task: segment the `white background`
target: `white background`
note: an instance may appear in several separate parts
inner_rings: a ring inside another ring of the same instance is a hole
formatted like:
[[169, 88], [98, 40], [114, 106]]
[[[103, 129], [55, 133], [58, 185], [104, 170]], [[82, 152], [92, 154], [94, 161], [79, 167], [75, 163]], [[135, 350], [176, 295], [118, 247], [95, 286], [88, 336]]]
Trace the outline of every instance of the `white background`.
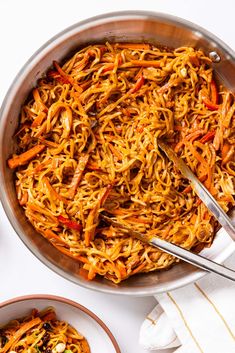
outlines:
[[[235, 50], [235, 37], [234, 22], [235, 4], [234, 0], [120, 0], [36, 0], [0, 0], [0, 104], [11, 82], [21, 67], [32, 54], [48, 39], [68, 26], [86, 18], [106, 12], [121, 10], [148, 10], [168, 13], [184, 18], [200, 25], [218, 36]], [[145, 298], [131, 298], [107, 295], [93, 292], [79, 287], [61, 278], [48, 269], [28, 251], [18, 238], [8, 221], [0, 206], [0, 301], [24, 294], [39, 293], [47, 293], [61, 295], [74, 300], [86, 306], [98, 315], [109, 327], [115, 336], [120, 346], [122, 353], [141, 353], [145, 352], [138, 344], [138, 333], [140, 325], [145, 316], [155, 304], [155, 299], [151, 297]]]

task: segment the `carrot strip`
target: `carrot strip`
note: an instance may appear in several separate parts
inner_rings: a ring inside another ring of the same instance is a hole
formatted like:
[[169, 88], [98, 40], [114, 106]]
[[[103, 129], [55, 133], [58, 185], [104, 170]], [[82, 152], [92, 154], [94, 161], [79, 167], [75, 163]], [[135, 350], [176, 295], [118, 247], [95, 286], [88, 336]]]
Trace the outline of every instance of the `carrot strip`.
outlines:
[[[185, 194], [191, 191], [192, 190], [192, 186], [190, 185], [189, 185], [181, 192]], [[203, 182], [207, 179], [207, 175], [203, 175], [198, 178], [201, 182]]]
[[56, 61], [53, 61], [53, 64], [56, 69], [59, 73], [62, 78], [67, 80], [75, 89], [77, 91], [80, 93], [84, 90], [75, 82], [75, 81], [71, 76], [65, 73]]
[[29, 175], [34, 174], [39, 172], [44, 168], [48, 166], [50, 163], [51, 165], [51, 159], [49, 159], [39, 164], [31, 171], [27, 173]]
[[50, 70], [47, 74], [48, 77], [51, 78], [55, 79], [58, 83], [63, 84], [68, 84], [70, 83], [66, 78], [61, 76], [58, 72], [54, 70]]
[[8, 166], [12, 169], [17, 168], [17, 167], [25, 164], [30, 160], [35, 157], [38, 153], [42, 152], [46, 146], [44, 145], [36, 145], [27, 151], [19, 155], [15, 155], [15, 156], [8, 160]]
[[122, 279], [124, 279], [127, 275], [127, 273], [125, 265], [119, 260], [117, 262], [117, 267], [120, 273]]
[[181, 148], [182, 148], [185, 143], [185, 142], [186, 141], [182, 140], [178, 142], [174, 148], [174, 150], [177, 154]]
[[203, 102], [208, 109], [214, 111], [214, 110], [218, 110], [219, 106], [220, 105], [214, 104], [212, 103], [207, 96], [203, 94], [202, 97]]
[[84, 269], [85, 268], [80, 268], [79, 270], [79, 274], [83, 279], [88, 280], [88, 270]]
[[232, 124], [233, 119], [232, 121], [232, 119], [234, 115], [235, 109], [235, 102], [230, 108], [228, 111], [225, 115], [226, 116], [222, 118], [222, 123], [224, 127], [229, 128], [230, 124]]
[[57, 318], [56, 313], [54, 311], [50, 311], [52, 312], [47, 313], [42, 316], [41, 315], [41, 319], [43, 322], [56, 320]]
[[29, 330], [42, 322], [40, 318], [38, 317], [32, 320], [28, 322], [27, 322], [20, 327], [9, 340], [1, 350], [1, 353], [5, 353], [10, 349], [13, 344], [17, 342], [20, 338], [22, 336]]
[[96, 273], [95, 269], [91, 264], [89, 267], [88, 276], [88, 280], [92, 280], [96, 277]]
[[110, 143], [108, 145], [113, 155], [115, 155], [119, 161], [122, 160], [123, 157], [119, 151]]
[[218, 92], [216, 84], [214, 80], [212, 80], [211, 83], [211, 100], [213, 104], [218, 104]]
[[144, 83], [144, 78], [142, 74], [137, 80], [135, 84], [129, 91], [129, 93], [134, 93], [139, 90]]
[[37, 88], [35, 88], [32, 93], [33, 93], [33, 96], [36, 103], [40, 111], [46, 111], [47, 113], [48, 109], [44, 103], [43, 102], [40, 96], [39, 92]]
[[217, 103], [218, 103], [218, 94], [216, 84], [214, 80], [212, 80], [210, 88], [211, 90], [211, 98], [210, 100], [208, 96], [203, 90], [202, 93], [202, 100], [206, 107], [210, 110], [215, 111], [213, 110], [218, 110], [219, 106]]
[[36, 205], [32, 203], [28, 202], [27, 207], [31, 210], [50, 218], [57, 224], [58, 224], [58, 222], [57, 217], [56, 217], [52, 214], [47, 209], [43, 208], [36, 204]]
[[112, 188], [113, 188], [113, 184], [109, 184], [104, 190], [101, 194], [100, 197], [100, 207], [102, 207], [110, 193]]
[[195, 158], [204, 166], [207, 168], [209, 168], [208, 164], [205, 160], [196, 150], [193, 146], [192, 144], [188, 144], [190, 151]]
[[[113, 69], [115, 66], [115, 64], [113, 63], [103, 68], [102, 73], [106, 73], [105, 72], [113, 70]], [[118, 60], [118, 65], [119, 67], [122, 63], [122, 59], [121, 56]]]
[[42, 124], [43, 121], [46, 117], [46, 113], [42, 111], [41, 111], [37, 117], [36, 117], [31, 126], [34, 127], [36, 127]]
[[194, 65], [197, 67], [201, 66], [200, 65], [200, 63], [198, 57], [194, 54], [190, 54], [189, 57], [189, 61]]
[[21, 132], [28, 128], [30, 128], [30, 125], [28, 124], [23, 124], [25, 125], [21, 126], [19, 130], [15, 133], [13, 137], [17, 137]]
[[132, 275], [137, 273], [141, 271], [145, 266], [145, 263], [143, 263], [141, 264], [132, 271]]
[[25, 191], [19, 201], [19, 204], [22, 206], [26, 204], [28, 200], [28, 193]]
[[49, 241], [54, 245], [57, 245], [62, 246], [68, 248], [68, 244], [63, 240], [56, 234], [51, 230], [49, 229], [44, 230], [46, 231], [41, 231], [41, 234]]
[[114, 185], [110, 184], [108, 186], [104, 188], [100, 194], [99, 194], [97, 202], [94, 208], [89, 212], [86, 223], [86, 228], [90, 228], [87, 230], [86, 229], [84, 233], [85, 245], [88, 246], [89, 246], [90, 242], [94, 238], [96, 230], [96, 224], [98, 221], [99, 214], [99, 210], [105, 202], [113, 186]]
[[195, 140], [201, 135], [205, 133], [205, 131], [203, 130], [197, 130], [189, 134], [185, 137], [185, 140], [193, 142]]
[[160, 61], [150, 60], [132, 60], [126, 64], [130, 63], [132, 66], [143, 67], [152, 67], [159, 68], [161, 64], [161, 62]]
[[67, 200], [59, 194], [56, 191], [51, 185], [47, 177], [45, 175], [43, 178], [43, 182], [44, 182], [50, 194], [55, 200], [59, 199], [61, 201], [65, 203], [68, 203], [68, 200]]
[[222, 165], [223, 165], [232, 160], [235, 159], [235, 150], [234, 146], [230, 144], [227, 142], [225, 142], [222, 149], [221, 153], [222, 161]]
[[45, 138], [41, 137], [38, 138], [40, 141], [41, 142], [46, 145], [54, 148], [58, 148], [59, 146], [59, 144], [52, 141], [46, 140]]
[[204, 183], [205, 187], [209, 190], [212, 184], [212, 180], [213, 172], [214, 168], [213, 167], [209, 167], [208, 169], [208, 173], [207, 178]]
[[217, 128], [215, 134], [213, 141], [213, 145], [216, 151], [218, 151], [220, 147], [220, 133], [221, 135], [220, 130], [220, 128]]
[[97, 163], [93, 162], [88, 162], [86, 166], [87, 169], [92, 170], [101, 171], [103, 170], [99, 167]]
[[79, 160], [74, 174], [71, 182], [69, 191], [67, 193], [67, 198], [72, 199], [74, 198], [76, 191], [77, 188], [82, 178], [83, 174], [84, 171], [87, 165], [90, 156], [87, 152], [87, 154], [82, 155]]
[[71, 251], [67, 249], [61, 246], [60, 246], [53, 244], [60, 252], [72, 258], [73, 259], [81, 262], [87, 264], [89, 263], [88, 259], [80, 255], [74, 255], [70, 252]]
[[140, 50], [150, 50], [151, 48], [149, 44], [133, 43], [119, 43], [115, 45], [116, 48], [123, 49]]
[[206, 132], [208, 133], [204, 135], [199, 141], [199, 142], [204, 144], [204, 143], [208, 142], [213, 139], [215, 135], [215, 131], [213, 130], [208, 132]]
[[185, 194], [191, 191], [192, 190], [192, 186], [190, 185], [189, 185], [181, 192]]

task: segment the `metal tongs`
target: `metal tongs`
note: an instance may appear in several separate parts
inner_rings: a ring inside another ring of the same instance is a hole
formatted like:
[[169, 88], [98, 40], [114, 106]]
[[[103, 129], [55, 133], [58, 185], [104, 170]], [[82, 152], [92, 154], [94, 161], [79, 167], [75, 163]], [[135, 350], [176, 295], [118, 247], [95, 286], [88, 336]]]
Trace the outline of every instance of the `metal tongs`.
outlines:
[[[235, 281], [235, 271], [206, 258], [200, 255], [194, 253], [181, 247], [156, 237], [149, 238], [145, 235], [130, 228], [105, 215], [101, 214], [102, 219], [106, 222], [122, 229], [130, 235], [164, 251], [195, 266], [207, 271], [212, 272], [229, 279]], [[179, 169], [183, 176], [189, 180], [195, 192], [230, 236], [235, 241], [235, 227], [230, 219], [210, 193], [187, 166], [182, 159], [178, 157], [175, 153], [167, 144], [159, 140], [158, 144], [160, 148], [175, 165]]]

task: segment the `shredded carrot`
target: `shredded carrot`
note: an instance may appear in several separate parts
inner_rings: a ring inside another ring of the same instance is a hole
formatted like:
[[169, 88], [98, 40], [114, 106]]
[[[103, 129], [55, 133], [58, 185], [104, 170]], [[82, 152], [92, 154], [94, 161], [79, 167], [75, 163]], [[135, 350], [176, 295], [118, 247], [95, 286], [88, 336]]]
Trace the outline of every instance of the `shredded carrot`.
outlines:
[[33, 158], [39, 153], [43, 151], [46, 146], [44, 145], [36, 145], [27, 151], [19, 155], [16, 155], [12, 157], [12, 158], [8, 160], [8, 166], [12, 169], [14, 169], [22, 165], [27, 164], [27, 162]]
[[217, 88], [216, 83], [213, 79], [211, 82], [211, 100], [213, 104], [218, 104], [218, 92]]
[[41, 319], [43, 322], [56, 320], [57, 318], [56, 314], [53, 310], [53, 313], [51, 310], [51, 312], [44, 314], [46, 315], [41, 316]]
[[123, 157], [121, 153], [111, 144], [113, 143], [109, 143], [108, 145], [110, 149], [112, 152], [112, 154], [116, 156], [118, 160], [119, 161], [123, 159]]
[[38, 317], [37, 317], [28, 322], [24, 323], [14, 334], [5, 345], [1, 350], [1, 353], [6, 353], [12, 346], [14, 344], [29, 330], [33, 328], [35, 326], [41, 323], [41, 319]]
[[51, 185], [47, 177], [45, 175], [43, 178], [43, 182], [44, 182], [50, 194], [54, 199], [55, 200], [59, 199], [61, 201], [65, 203], [68, 203], [68, 200], [67, 200], [62, 196], [56, 192], [56, 191]]
[[79, 273], [83, 279], [88, 280], [88, 270], [87, 270], [82, 267], [82, 268], [79, 269]]
[[216, 151], [218, 151], [220, 147], [220, 136], [221, 133], [220, 130], [219, 126], [216, 130], [215, 135], [213, 141], [213, 145]]
[[93, 280], [95, 278], [96, 274], [95, 268], [91, 265], [89, 267], [88, 276], [88, 280]]
[[114, 185], [110, 184], [106, 187], [105, 187], [99, 195], [96, 205], [89, 213], [87, 219], [86, 224], [86, 228], [90, 228], [87, 230], [85, 230], [84, 235], [85, 242], [86, 246], [89, 246], [91, 240], [93, 240], [95, 233], [99, 215], [99, 210], [105, 202], [113, 186]]
[[190, 143], [188, 144], [190, 151], [195, 158], [204, 166], [205, 166], [207, 170], [209, 167], [208, 163], [205, 160], [197, 151], [194, 146]]
[[32, 126], [33, 128], [38, 126], [42, 124], [43, 121], [46, 117], [46, 113], [42, 111], [38, 114], [38, 115], [34, 120], [32, 124]]
[[55, 247], [62, 253], [70, 257], [71, 258], [83, 263], [88, 264], [89, 262], [87, 258], [83, 256], [79, 255], [73, 255], [73, 253], [71, 253], [71, 251], [61, 246], [54, 244]]
[[100, 171], [104, 171], [98, 166], [98, 164], [94, 162], [88, 162], [86, 168], [90, 170]]
[[55, 142], [48, 140], [45, 139], [41, 137], [39, 137], [39, 141], [46, 145], [54, 148], [58, 148], [59, 146], [59, 144]]
[[223, 165], [232, 160], [235, 159], [235, 150], [234, 146], [230, 144], [227, 142], [225, 142], [222, 149], [221, 153], [222, 161], [222, 165]]
[[[185, 194], [191, 191], [192, 190], [192, 186], [190, 185], [189, 185], [181, 192]], [[203, 182], [207, 179], [207, 175], [203, 175], [198, 178], [201, 182]]]
[[198, 198], [195, 204], [195, 207], [197, 207], [202, 203], [201, 199]]
[[48, 109], [44, 103], [43, 102], [40, 96], [39, 92], [37, 88], [35, 88], [32, 93], [33, 93], [33, 96], [36, 103], [38, 107], [39, 111], [43, 111], [47, 112], [48, 110]]
[[161, 64], [160, 61], [150, 60], [131, 60], [129, 65], [129, 66], [146, 67], [152, 67], [159, 68]]
[[83, 90], [75, 81], [72, 77], [65, 73], [56, 61], [53, 61], [53, 64], [54, 66], [57, 70], [61, 76], [62, 77], [68, 81], [75, 89], [77, 92], [81, 93]]
[[141, 264], [132, 271], [133, 274], [135, 274], [139, 272], [145, 267], [145, 263], [143, 263]]
[[56, 234], [51, 230], [49, 229], [44, 230], [46, 231], [41, 231], [42, 235], [54, 245], [56, 245], [68, 248], [68, 244]]
[[[114, 69], [115, 65], [114, 63], [111, 64], [103, 68], [105, 69], [102, 70], [102, 74], [103, 73], [110, 71]], [[118, 60], [118, 65], [119, 67], [122, 63], [122, 59], [121, 56]]]
[[36, 204], [34, 204], [30, 202], [27, 203], [27, 208], [31, 209], [33, 211], [37, 212], [46, 216], [50, 218], [57, 224], [58, 224], [58, 222], [57, 217], [56, 217], [52, 214], [51, 213], [51, 212], [46, 209], [43, 208]]
[[83, 173], [87, 165], [90, 156], [87, 152], [87, 154], [82, 155], [79, 160], [74, 174], [71, 182], [69, 190], [67, 194], [67, 196], [69, 199], [73, 199], [76, 192], [76, 190], [82, 178]]
[[127, 276], [127, 272], [125, 266], [122, 262], [118, 260], [117, 263], [117, 267], [120, 273], [122, 279], [123, 279]]
[[116, 46], [115, 47], [120, 49], [124, 49], [139, 50], [150, 50], [151, 48], [152, 47], [148, 44], [136, 43], [118, 43], [114, 45]]
[[215, 131], [213, 130], [208, 132], [199, 140], [199, 142], [204, 144], [204, 143], [208, 142], [213, 139], [215, 135]]
[[61, 76], [58, 72], [54, 70], [50, 70], [47, 74], [48, 77], [51, 78], [55, 79], [57, 81], [61, 84], [68, 84], [70, 83], [66, 78]]
[[20, 128], [14, 135], [13, 137], [16, 137], [22, 133], [20, 132], [22, 132], [28, 128], [30, 128], [30, 125], [28, 124], [23, 124]]
[[22, 206], [26, 204], [28, 200], [28, 193], [25, 191], [22, 195], [22, 196], [19, 201], [19, 204]]
[[135, 84], [129, 91], [130, 93], [134, 93], [139, 90], [144, 83], [144, 77], [141, 75], [137, 80]]
[[181, 148], [182, 148], [185, 143], [185, 142], [186, 141], [182, 140], [178, 142], [174, 148], [174, 150], [177, 154]]
[[223, 126], [227, 128], [229, 128], [230, 124], [232, 124], [235, 111], [235, 103], [233, 103], [233, 104], [229, 109], [227, 113], [225, 115], [222, 121]]
[[189, 57], [190, 62], [197, 67], [201, 66], [200, 65], [200, 63], [198, 57], [194, 54], [190, 54]]
[[186, 141], [190, 141], [192, 142], [198, 138], [200, 136], [206, 132], [203, 130], [197, 130], [187, 135], [185, 138]]
[[206, 107], [210, 110], [215, 111], [213, 110], [218, 110], [219, 106], [217, 103], [218, 101], [218, 97], [217, 88], [215, 83], [216, 82], [212, 80], [210, 88], [211, 90], [211, 100], [208, 96], [207, 94], [203, 89], [202, 92], [202, 100]]
[[51, 164], [52, 160], [51, 162], [51, 159], [49, 159], [37, 165], [33, 170], [29, 171], [28, 175], [29, 174], [35, 174], [39, 172], [44, 168]]

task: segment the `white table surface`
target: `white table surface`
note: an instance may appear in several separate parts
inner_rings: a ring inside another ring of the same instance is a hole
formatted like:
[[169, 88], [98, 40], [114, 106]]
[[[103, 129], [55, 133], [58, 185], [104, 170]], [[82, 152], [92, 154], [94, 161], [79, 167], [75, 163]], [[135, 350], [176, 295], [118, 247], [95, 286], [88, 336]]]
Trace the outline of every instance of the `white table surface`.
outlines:
[[[74, 23], [89, 17], [106, 12], [122, 10], [146, 10], [164, 12], [184, 18], [200, 25], [217, 35], [235, 50], [234, 19], [235, 2], [231, 0], [142, 0], [64, 0], [0, 0], [0, 101], [1, 103], [11, 82], [21, 67], [32, 54], [37, 49], [46, 41], [58, 32]], [[34, 257], [18, 238], [0, 206], [0, 301], [24, 294], [41, 293], [57, 294], [74, 300], [89, 308], [101, 318], [109, 327], [119, 343], [122, 353], [141, 353], [146, 352], [138, 344], [138, 334], [141, 323], [145, 316], [152, 308], [156, 302], [153, 297], [137, 298], [131, 298], [119, 296], [114, 296], [97, 293], [79, 287], [55, 274]], [[173, 351], [169, 350], [163, 352], [168, 353]]]

